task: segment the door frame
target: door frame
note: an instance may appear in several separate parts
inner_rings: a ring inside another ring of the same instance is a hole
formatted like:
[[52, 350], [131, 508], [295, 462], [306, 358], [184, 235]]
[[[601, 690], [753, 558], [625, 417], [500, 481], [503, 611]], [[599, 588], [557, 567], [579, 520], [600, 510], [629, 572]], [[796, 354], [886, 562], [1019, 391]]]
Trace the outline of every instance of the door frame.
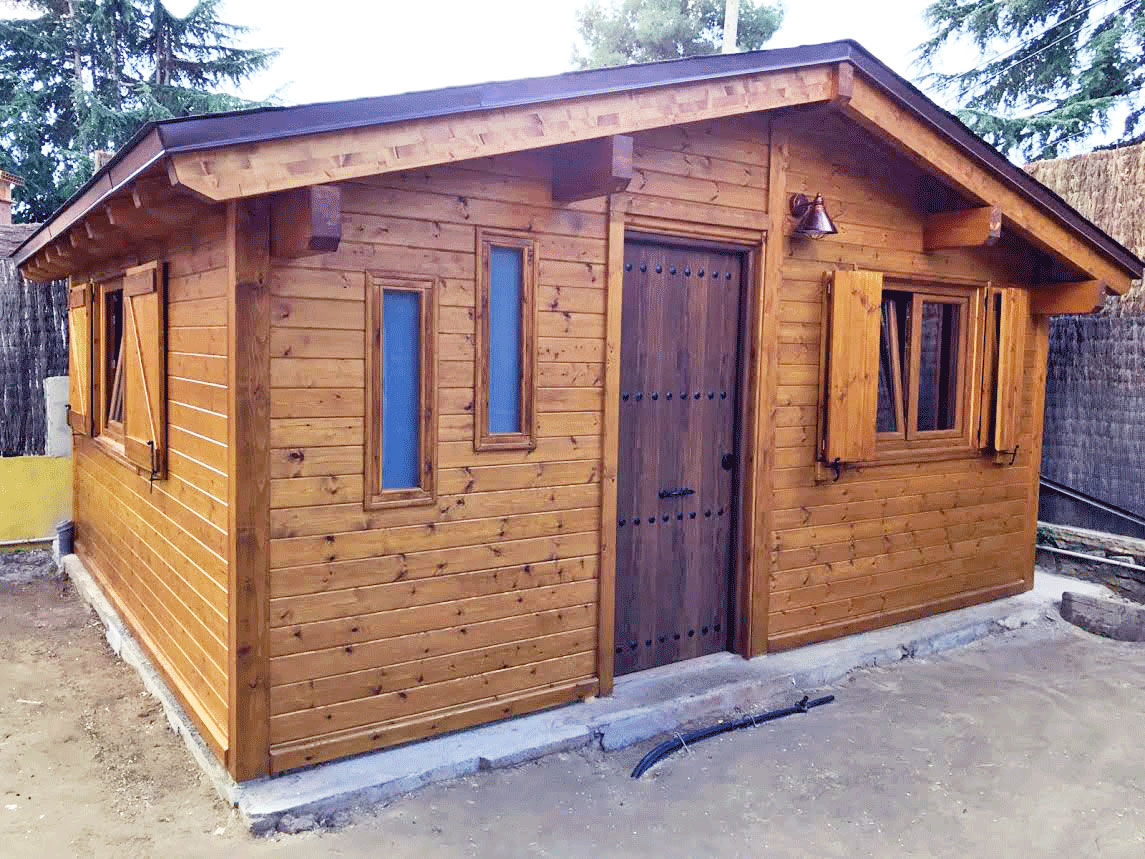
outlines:
[[607, 291], [602, 445], [601, 516], [599, 569], [597, 674], [600, 695], [610, 694], [613, 687], [615, 630], [617, 494], [618, 486], [620, 369], [625, 242], [630, 238], [742, 253], [741, 306], [738, 349], [739, 401], [736, 418], [737, 465], [734, 473], [736, 510], [733, 541], [729, 650], [748, 658], [752, 653], [753, 625], [766, 622], [766, 616], [753, 617], [756, 568], [755, 546], [758, 527], [759, 480], [762, 469], [768, 466], [767, 458], [759, 456], [765, 422], [760, 418], [767, 406], [762, 382], [763, 278], [767, 231], [646, 216], [631, 212], [632, 195], [620, 192], [609, 197], [606, 282]]

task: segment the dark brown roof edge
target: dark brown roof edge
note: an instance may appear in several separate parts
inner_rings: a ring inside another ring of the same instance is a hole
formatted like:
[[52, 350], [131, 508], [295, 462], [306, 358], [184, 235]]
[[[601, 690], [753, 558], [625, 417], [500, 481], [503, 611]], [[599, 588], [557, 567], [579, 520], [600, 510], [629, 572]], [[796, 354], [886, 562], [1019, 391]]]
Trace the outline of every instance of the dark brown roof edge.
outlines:
[[[848, 61], [898, 101], [955, 144], [985, 170], [1009, 182], [1063, 223], [1086, 237], [1126, 271], [1140, 279], [1145, 263], [1074, 209], [1066, 201], [1012, 163], [953, 116], [855, 42], [846, 40], [821, 44], [745, 53], [692, 58], [369, 98], [277, 108], [273, 107], [160, 121], [144, 125], [116, 156], [14, 252], [21, 263], [99, 202], [166, 155], [490, 109], [523, 106], [576, 98]], [[144, 146], [144, 153], [134, 152], [147, 141], [158, 146]]]

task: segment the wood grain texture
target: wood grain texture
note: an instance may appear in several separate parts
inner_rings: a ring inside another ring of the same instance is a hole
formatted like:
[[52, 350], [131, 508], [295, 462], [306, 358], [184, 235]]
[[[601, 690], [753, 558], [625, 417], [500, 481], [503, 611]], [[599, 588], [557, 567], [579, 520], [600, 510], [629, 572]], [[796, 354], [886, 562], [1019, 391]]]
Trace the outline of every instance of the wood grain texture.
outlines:
[[953, 248], [990, 246], [997, 242], [1002, 233], [1002, 211], [996, 205], [931, 214], [926, 219], [924, 225], [923, 243], [925, 250], [930, 251]]
[[[840, 480], [823, 482], [814, 465], [819, 382], [809, 371], [821, 368], [820, 335], [827, 316], [822, 309], [822, 278], [836, 269], [871, 268], [910, 283], [913, 288], [941, 290], [942, 283], [965, 283], [963, 290], [991, 281], [1030, 281], [1036, 269], [1000, 246], [939, 251], [922, 256], [927, 211], [918, 203], [936, 192], [924, 173], [839, 118], [824, 116], [790, 117], [789, 191], [822, 191], [841, 232], [817, 242], [792, 242], [782, 260], [778, 324], [779, 334], [775, 421], [775, 468], [771, 471], [773, 523], [766, 540], [771, 564], [766, 648], [782, 649], [875, 628], [1018, 592], [1026, 588], [1032, 537], [1027, 503], [1038, 476], [1034, 451], [1026, 449], [1040, 429], [1041, 414], [1034, 404], [1044, 383], [1044, 361], [1033, 349], [1012, 346], [1015, 372], [1012, 385], [1021, 450], [1013, 467], [998, 467], [989, 456], [969, 449], [941, 455], [913, 454], [902, 461], [863, 463], [845, 470]], [[984, 341], [972, 351], [981, 356], [989, 326], [967, 335]], [[972, 398], [979, 392], [978, 376], [973, 376]], [[877, 246], [872, 232], [864, 225], [878, 225]]]
[[621, 338], [622, 334], [625, 213], [629, 198], [619, 194], [610, 198], [608, 230], [605, 367], [602, 381], [604, 394], [600, 499], [602, 527], [600, 538], [600, 585], [598, 597], [598, 645], [596, 670], [601, 694], [611, 694], [614, 681], [614, 654], [616, 603], [615, 587], [617, 554], [615, 522], [617, 513]]
[[92, 418], [91, 407], [92, 386], [91, 381], [91, 366], [92, 344], [91, 332], [92, 310], [92, 288], [90, 282], [77, 283], [73, 281], [69, 287], [68, 315], [69, 375], [68, 424], [74, 432], [90, 435]]
[[[166, 372], [168, 434], [166, 479], [155, 480], [88, 436], [75, 436], [73, 464], [77, 552], [133, 630], [214, 753], [223, 759], [229, 749], [227, 656], [228, 616], [227, 547], [228, 507], [225, 452], [227, 416], [226, 386], [199, 379], [212, 373], [209, 361], [185, 362], [180, 356], [193, 355], [226, 360], [226, 315], [212, 328], [199, 319], [182, 315], [175, 308], [225, 295], [225, 222], [220, 212], [203, 217], [193, 234], [181, 234], [147, 251], [168, 264]], [[120, 273], [142, 262], [140, 252], [125, 256], [118, 264]], [[198, 396], [205, 388], [217, 391], [221, 396]]]
[[235, 739], [226, 765], [236, 780], [245, 780], [269, 773], [269, 653], [267, 643], [268, 625], [270, 481], [269, 477], [271, 296], [269, 290], [270, 204], [265, 200], [231, 202], [227, 208], [229, 370], [228, 385], [228, 448], [229, 572], [230, 616], [228, 646], [229, 703], [228, 712], [230, 735]]
[[326, 182], [337, 181], [575, 142], [607, 135], [629, 134], [648, 128], [705, 121], [793, 105], [827, 101], [834, 95], [834, 68], [818, 67], [786, 72], [754, 74], [732, 79], [678, 85], [667, 92], [656, 89], [624, 92], [566, 102], [490, 110], [299, 138], [292, 138], [173, 156], [171, 168], [178, 183], [211, 199], [222, 200]]
[[1030, 294], [1030, 314], [1047, 316], [1069, 314], [1088, 314], [1101, 307], [1106, 294], [1105, 284], [1100, 281], [1091, 280], [1082, 282], [1046, 284], [1033, 287]]
[[870, 131], [891, 143], [902, 153], [939, 175], [982, 204], [1000, 207], [1004, 215], [1004, 228], [1015, 232], [1091, 278], [1104, 280], [1115, 292], [1122, 295], [1129, 287], [1132, 273], [1125, 271], [1066, 226], [1023, 198], [1021, 194], [1006, 183], [981, 169], [967, 158], [955, 145], [944, 140], [922, 120], [895, 102], [867, 80], [855, 79], [852, 95], [845, 107], [846, 113]]
[[[274, 263], [271, 274], [271, 576], [272, 768], [278, 769], [415, 738], [503, 713], [496, 701], [513, 701], [514, 710], [568, 701], [607, 681], [613, 653], [600, 631], [615, 567], [601, 525], [601, 500], [609, 474], [607, 373], [618, 372], [619, 327], [610, 364], [609, 331], [620, 324], [607, 283], [623, 265], [610, 264], [610, 249], [623, 254], [624, 217], [611, 217], [603, 199], [555, 206], [550, 196], [548, 155], [532, 153], [376, 177], [344, 186], [344, 235], [338, 253]], [[362, 274], [380, 260], [411, 277], [436, 278], [439, 400], [437, 502], [424, 506], [364, 511], [362, 505], [366, 407], [364, 353], [366, 318]], [[634, 138], [634, 169], [647, 178], [644, 191], [613, 198], [613, 207], [638, 206], [642, 225], [687, 224], [758, 247], [761, 236], [754, 211], [766, 198], [767, 146], [757, 119], [745, 118], [657, 130]], [[536, 445], [531, 449], [475, 450], [479, 252], [481, 235], [507, 235], [536, 248]], [[380, 698], [367, 678], [385, 678]]]

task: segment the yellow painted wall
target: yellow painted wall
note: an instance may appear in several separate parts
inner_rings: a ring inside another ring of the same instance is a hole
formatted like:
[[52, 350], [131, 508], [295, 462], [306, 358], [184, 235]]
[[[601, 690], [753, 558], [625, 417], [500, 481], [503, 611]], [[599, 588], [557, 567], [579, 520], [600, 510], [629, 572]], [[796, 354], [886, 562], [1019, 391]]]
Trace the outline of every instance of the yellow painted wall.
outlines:
[[57, 522], [71, 518], [72, 502], [72, 466], [70, 457], [27, 456], [0, 458], [0, 543], [24, 540], [35, 540], [54, 536]]

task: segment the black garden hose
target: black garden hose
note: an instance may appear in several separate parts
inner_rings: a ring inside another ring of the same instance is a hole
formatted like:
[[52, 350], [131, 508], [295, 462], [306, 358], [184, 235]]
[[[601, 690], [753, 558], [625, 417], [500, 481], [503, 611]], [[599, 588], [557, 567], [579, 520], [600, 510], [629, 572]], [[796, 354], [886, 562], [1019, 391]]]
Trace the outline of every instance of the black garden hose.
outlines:
[[676, 736], [659, 744], [646, 754], [631, 773], [631, 778], [638, 779], [649, 769], [658, 762], [674, 752], [690, 744], [731, 731], [776, 720], [790, 715], [807, 712], [812, 708], [827, 704], [835, 700], [834, 694], [810, 700], [806, 695], [795, 705], [760, 714], [750, 715], [734, 721], [722, 722], [681, 735]]

